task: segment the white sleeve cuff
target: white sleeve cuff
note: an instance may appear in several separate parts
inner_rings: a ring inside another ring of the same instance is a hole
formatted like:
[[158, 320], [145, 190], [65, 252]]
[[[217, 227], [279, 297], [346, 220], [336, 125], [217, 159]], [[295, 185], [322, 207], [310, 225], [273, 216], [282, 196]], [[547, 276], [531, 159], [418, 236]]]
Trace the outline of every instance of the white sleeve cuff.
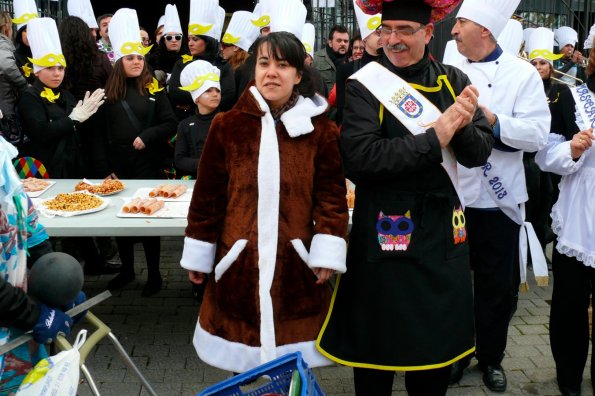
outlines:
[[191, 271], [195, 271], [203, 273], [211, 273], [213, 269], [214, 265], [216, 246], [216, 244], [194, 239], [189, 237], [185, 237], [182, 257], [180, 263], [181, 266], [186, 269]]
[[310, 268], [325, 268], [334, 270], [340, 273], [346, 273], [346, 253], [347, 247], [345, 239], [335, 236], [327, 234], [316, 234], [313, 238], [311, 244], [307, 263]]

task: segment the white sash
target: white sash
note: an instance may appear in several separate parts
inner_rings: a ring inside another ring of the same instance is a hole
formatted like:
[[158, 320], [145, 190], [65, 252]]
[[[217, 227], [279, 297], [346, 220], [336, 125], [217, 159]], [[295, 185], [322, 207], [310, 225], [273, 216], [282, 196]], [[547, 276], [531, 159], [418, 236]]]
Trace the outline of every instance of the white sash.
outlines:
[[520, 225], [519, 238], [519, 258], [521, 290], [528, 291], [527, 275], [528, 253], [530, 250], [535, 279], [538, 286], [548, 286], [548, 269], [546, 260], [542, 248], [531, 223], [525, 221], [524, 204], [520, 208], [506, 186], [506, 182], [499, 172], [494, 168], [494, 164], [487, 162], [483, 167], [474, 168], [482, 183], [500, 210], [516, 223]]
[[595, 98], [592, 93], [588, 88], [586, 84], [581, 85], [576, 87], [569, 88], [572, 94], [586, 129], [587, 128], [595, 128]]
[[[433, 125], [442, 113], [437, 107], [404, 80], [376, 62], [371, 62], [350, 77], [359, 81], [379, 100], [390, 113], [394, 116], [414, 135], [425, 133], [427, 129]], [[451, 148], [442, 148], [442, 166], [448, 175], [457, 194], [462, 207], [464, 208], [464, 199], [459, 187], [457, 171], [457, 162]]]

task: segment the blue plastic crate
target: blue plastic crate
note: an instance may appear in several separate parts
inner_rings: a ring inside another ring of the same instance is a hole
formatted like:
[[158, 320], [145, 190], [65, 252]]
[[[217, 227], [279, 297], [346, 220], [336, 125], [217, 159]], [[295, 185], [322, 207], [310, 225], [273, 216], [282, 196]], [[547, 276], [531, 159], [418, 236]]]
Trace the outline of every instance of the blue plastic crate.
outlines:
[[[200, 392], [198, 396], [257, 396], [264, 395], [268, 393], [276, 393], [284, 395], [288, 394], [290, 384], [293, 371], [297, 369], [301, 378], [301, 396], [325, 396], [311, 370], [303, 360], [300, 352], [296, 352], [288, 354], [241, 374], [228, 379], [210, 387]], [[240, 388], [243, 386], [249, 386], [250, 383], [265, 375], [270, 381], [265, 384], [259, 385], [247, 391]]]

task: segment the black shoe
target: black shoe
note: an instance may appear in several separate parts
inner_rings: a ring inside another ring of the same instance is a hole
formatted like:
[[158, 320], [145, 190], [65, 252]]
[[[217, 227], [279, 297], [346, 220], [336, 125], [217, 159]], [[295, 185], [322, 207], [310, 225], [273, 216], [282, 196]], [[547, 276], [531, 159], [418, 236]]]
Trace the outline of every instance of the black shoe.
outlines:
[[578, 388], [565, 386], [559, 384], [558, 386], [560, 391], [563, 396], [581, 396], [581, 388], [579, 384]]
[[89, 265], [85, 264], [84, 269], [84, 275], [94, 275], [113, 274], [121, 272], [121, 264], [116, 264], [105, 261], [103, 261], [99, 264]]
[[451, 368], [449, 382], [449, 386], [459, 382], [463, 378], [464, 370], [468, 367], [470, 363], [470, 359], [466, 358], [457, 361], [451, 365]]
[[487, 388], [494, 392], [502, 393], [506, 390], [507, 384], [506, 376], [504, 370], [501, 365], [493, 365], [479, 366], [484, 373], [483, 377], [483, 381]]
[[108, 283], [108, 289], [111, 290], [115, 290], [123, 288], [124, 286], [133, 281], [134, 281], [135, 277], [134, 273], [128, 274], [130, 273], [127, 273], [121, 272]]
[[149, 297], [157, 293], [161, 290], [162, 284], [162, 280], [160, 276], [157, 278], [150, 278], [147, 282], [143, 287], [141, 295], [144, 297]]

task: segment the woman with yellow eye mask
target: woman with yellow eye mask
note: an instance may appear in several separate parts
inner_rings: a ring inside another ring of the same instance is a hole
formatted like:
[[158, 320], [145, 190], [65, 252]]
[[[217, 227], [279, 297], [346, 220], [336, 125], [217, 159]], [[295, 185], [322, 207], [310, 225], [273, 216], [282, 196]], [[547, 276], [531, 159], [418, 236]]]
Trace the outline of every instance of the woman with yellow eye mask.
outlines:
[[[145, 61], [145, 55], [149, 49], [140, 43], [140, 31], [136, 10], [123, 8], [117, 11], [110, 22], [110, 36], [116, 58], [113, 71], [108, 79], [105, 92], [107, 103], [98, 114], [93, 133], [94, 143], [93, 160], [101, 177], [129, 179], [160, 179], [160, 169], [163, 159], [162, 144], [176, 128], [176, 120], [164, 89], [151, 74]], [[142, 291], [142, 296], [151, 296], [161, 289], [162, 281], [159, 269], [160, 237], [141, 237], [148, 269], [148, 279]], [[109, 290], [120, 289], [135, 279], [134, 264], [134, 248], [135, 238], [127, 237], [117, 237], [116, 242], [122, 264], [122, 271], [108, 283]]]
[[218, 5], [218, 0], [190, 0], [190, 15], [188, 29], [188, 42], [189, 54], [183, 54], [175, 64], [168, 85], [168, 93], [178, 121], [182, 120], [193, 114], [196, 108], [191, 96], [188, 92], [178, 89], [181, 85], [180, 78], [183, 69], [193, 61], [202, 60], [210, 63], [221, 71], [221, 101], [220, 108], [224, 111], [228, 110], [235, 104], [236, 96], [234, 73], [231, 66], [219, 54], [220, 50], [219, 41], [223, 25], [225, 11]]

